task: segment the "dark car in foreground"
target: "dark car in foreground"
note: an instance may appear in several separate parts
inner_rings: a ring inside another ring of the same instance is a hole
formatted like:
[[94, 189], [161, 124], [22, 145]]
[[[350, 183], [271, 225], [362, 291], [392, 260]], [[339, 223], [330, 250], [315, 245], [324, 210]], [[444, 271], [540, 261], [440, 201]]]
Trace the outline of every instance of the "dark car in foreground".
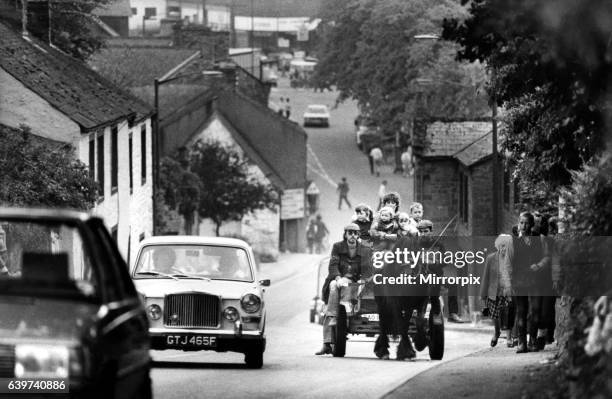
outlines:
[[42, 388], [53, 387], [48, 381], [58, 382], [55, 386], [63, 385], [72, 397], [95, 398], [151, 398], [148, 322], [144, 308], [129, 275], [127, 266], [101, 219], [77, 212], [65, 211], [0, 208], [0, 337], [0, 379], [10, 380], [14, 389], [26, 381], [39, 381], [35, 389], [28, 392], [36, 394], [49, 393]]

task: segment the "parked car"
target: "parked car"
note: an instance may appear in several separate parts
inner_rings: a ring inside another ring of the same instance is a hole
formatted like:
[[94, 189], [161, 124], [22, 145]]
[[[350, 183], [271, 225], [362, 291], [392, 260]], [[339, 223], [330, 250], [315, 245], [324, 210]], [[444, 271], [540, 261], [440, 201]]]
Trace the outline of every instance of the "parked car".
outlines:
[[380, 143], [382, 136], [380, 129], [372, 120], [364, 116], [360, 115], [355, 119], [355, 137], [357, 146], [360, 150], [365, 151], [369, 148], [371, 148], [376, 145], [380, 145]]
[[303, 123], [304, 127], [316, 125], [318, 126], [329, 127], [330, 125], [330, 115], [328, 107], [325, 105], [320, 105], [317, 104], [313, 105], [309, 105], [303, 115], [304, 121]]
[[233, 351], [245, 354], [245, 362], [248, 368], [261, 368], [266, 344], [265, 327], [266, 314], [263, 288], [271, 285], [269, 280], [258, 280], [254, 254], [250, 246], [244, 241], [230, 238], [191, 236], [159, 236], [146, 239], [141, 242], [132, 272], [133, 279], [145, 305], [150, 322], [150, 334], [153, 349], [203, 350], [213, 350], [218, 352]]
[[[130, 276], [128, 268], [101, 219], [82, 213], [70, 211], [0, 208], [0, 324], [0, 374], [2, 378], [27, 380], [58, 379], [55, 388], [61, 389], [62, 384], [71, 397], [96, 398], [151, 398], [149, 341], [147, 316]], [[41, 394], [40, 389], [30, 393]]]

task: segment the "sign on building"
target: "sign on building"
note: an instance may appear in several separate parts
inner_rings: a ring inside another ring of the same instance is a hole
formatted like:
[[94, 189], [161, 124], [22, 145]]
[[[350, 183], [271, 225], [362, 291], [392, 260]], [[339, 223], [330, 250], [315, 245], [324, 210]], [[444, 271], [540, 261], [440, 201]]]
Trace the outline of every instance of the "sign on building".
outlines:
[[281, 196], [281, 214], [280, 216], [281, 220], [296, 219], [302, 219], [305, 215], [305, 195], [303, 187], [296, 189], [290, 189], [284, 190]]

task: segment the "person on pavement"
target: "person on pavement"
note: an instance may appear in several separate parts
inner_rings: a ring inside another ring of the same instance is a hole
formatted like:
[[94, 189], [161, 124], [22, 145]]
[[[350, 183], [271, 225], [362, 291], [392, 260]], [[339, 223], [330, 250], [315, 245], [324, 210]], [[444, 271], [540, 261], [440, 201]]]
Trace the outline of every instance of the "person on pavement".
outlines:
[[312, 254], [314, 249], [315, 240], [317, 229], [317, 225], [315, 219], [310, 219], [309, 224], [306, 230], [306, 233], [307, 245], [309, 253]]
[[380, 175], [380, 168], [382, 164], [383, 157], [383, 153], [380, 147], [376, 146], [371, 149], [371, 150], [369, 154], [372, 158], [374, 162], [376, 176], [379, 177]]
[[532, 333], [531, 339], [535, 341], [534, 328], [536, 331], [541, 324], [537, 317], [540, 313], [539, 302], [532, 298], [538, 287], [537, 280], [538, 272], [546, 267], [549, 259], [544, 252], [543, 243], [539, 236], [532, 236], [532, 229], [535, 224], [533, 214], [529, 212], [520, 213], [518, 226], [519, 236], [513, 240], [514, 261], [512, 263], [511, 283], [514, 294], [513, 300], [516, 304], [516, 318], [518, 341], [517, 353], [525, 353], [529, 351], [527, 344], [528, 318], [531, 322], [530, 329]]
[[325, 224], [322, 220], [322, 217], [319, 213], [316, 217], [316, 221], [317, 229], [315, 235], [315, 251], [318, 255], [322, 252], [323, 246], [323, 241], [325, 237], [329, 234], [329, 230], [327, 228]]
[[351, 205], [347, 197], [349, 190], [349, 186], [346, 177], [342, 177], [341, 181], [337, 186], [337, 191], [339, 196], [338, 203], [338, 207], [339, 211], [341, 208], [343, 199], [346, 203], [349, 209], [351, 209]]
[[284, 108], [285, 117], [288, 119], [290, 119], [291, 111], [290, 99], [288, 98], [286, 98], [286, 102]]
[[371, 273], [369, 264], [372, 254], [370, 248], [364, 246], [359, 243], [360, 229], [358, 225], [353, 222], [344, 227], [343, 240], [333, 244], [327, 277], [322, 290], [322, 299], [327, 305], [323, 327], [323, 346], [315, 355], [332, 354], [332, 328], [336, 323], [337, 310], [340, 300], [350, 302], [355, 294], [353, 289], [346, 289], [350, 283], [355, 283], [363, 277], [368, 277]]
[[[494, 323], [494, 333], [490, 343], [491, 347], [496, 346], [501, 333], [501, 316], [503, 312], [510, 310], [508, 305], [511, 300], [511, 287], [510, 274], [511, 264], [514, 255], [512, 241], [512, 236], [505, 234], [500, 234], [495, 241], [496, 252], [489, 254], [486, 259], [480, 290], [480, 295], [484, 302], [489, 315]], [[507, 346], [511, 348], [513, 344], [512, 339], [511, 328], [514, 317], [513, 312], [509, 312], [506, 334]]]
[[405, 151], [401, 154], [400, 159], [402, 164], [403, 174], [404, 177], [411, 176], [413, 176], [414, 172], [413, 160], [412, 153], [412, 147], [408, 146]]

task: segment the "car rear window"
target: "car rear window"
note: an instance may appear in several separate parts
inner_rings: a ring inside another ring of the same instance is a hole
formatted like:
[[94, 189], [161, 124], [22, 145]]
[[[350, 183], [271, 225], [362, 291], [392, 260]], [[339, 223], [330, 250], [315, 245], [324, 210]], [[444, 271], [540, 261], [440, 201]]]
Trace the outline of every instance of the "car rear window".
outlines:
[[322, 114], [327, 113], [327, 108], [324, 106], [310, 106], [307, 108], [307, 112], [313, 113], [317, 113]]
[[39, 222], [11, 220], [0, 220], [0, 280], [11, 280], [37, 287], [43, 287], [47, 290], [52, 289], [59, 291], [78, 291], [85, 296], [94, 297], [98, 295], [97, 274], [94, 269], [94, 263], [81, 231], [77, 226], [60, 222], [43, 221]]

